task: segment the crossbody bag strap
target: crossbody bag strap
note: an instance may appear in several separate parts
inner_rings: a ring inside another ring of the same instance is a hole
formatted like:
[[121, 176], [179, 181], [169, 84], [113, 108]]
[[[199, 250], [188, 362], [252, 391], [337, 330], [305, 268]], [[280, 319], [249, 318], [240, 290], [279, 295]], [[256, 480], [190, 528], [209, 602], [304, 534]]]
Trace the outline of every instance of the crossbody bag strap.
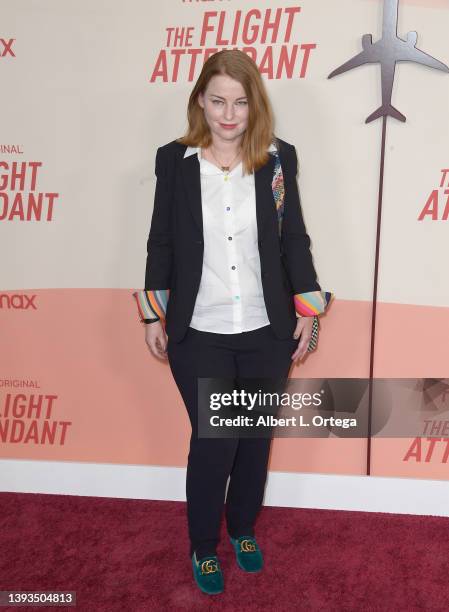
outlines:
[[273, 143], [276, 149], [270, 153], [274, 156], [275, 161], [272, 180], [272, 190], [276, 208], [278, 219], [278, 227], [279, 237], [281, 236], [283, 215], [284, 211], [284, 199], [285, 195], [284, 178], [282, 170], [277, 142], [274, 139]]

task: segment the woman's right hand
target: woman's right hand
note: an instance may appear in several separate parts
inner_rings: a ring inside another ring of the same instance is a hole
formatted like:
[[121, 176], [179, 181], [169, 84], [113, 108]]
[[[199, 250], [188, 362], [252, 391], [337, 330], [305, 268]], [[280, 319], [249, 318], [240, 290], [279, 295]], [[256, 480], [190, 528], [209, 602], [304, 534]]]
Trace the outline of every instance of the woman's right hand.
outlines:
[[145, 340], [152, 354], [157, 358], [165, 360], [167, 359], [167, 336], [160, 320], [155, 322], [146, 324], [145, 327]]

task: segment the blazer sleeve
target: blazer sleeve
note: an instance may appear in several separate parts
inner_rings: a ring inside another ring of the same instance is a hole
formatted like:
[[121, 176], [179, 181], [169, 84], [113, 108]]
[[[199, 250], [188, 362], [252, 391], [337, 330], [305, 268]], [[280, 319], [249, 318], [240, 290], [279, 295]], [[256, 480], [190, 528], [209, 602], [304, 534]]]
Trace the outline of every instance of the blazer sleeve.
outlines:
[[284, 162], [286, 169], [284, 180], [285, 189], [284, 200], [284, 209], [281, 239], [282, 256], [293, 288], [293, 299], [297, 316], [317, 316], [324, 313], [327, 307], [334, 297], [334, 294], [328, 291], [322, 291], [317, 279], [317, 275], [314, 266], [310, 249], [310, 238], [306, 230], [303, 217], [297, 181], [298, 161], [295, 147], [290, 144], [290, 150]]
[[137, 303], [140, 320], [145, 323], [150, 323], [165, 318], [171, 282], [173, 263], [173, 249], [172, 206], [174, 181], [170, 179], [169, 162], [163, 148], [159, 147], [156, 153], [155, 165], [156, 183], [153, 210], [147, 244], [147, 252], [144, 288], [133, 293]]
[[167, 157], [163, 154], [163, 150], [160, 146], [157, 150], [155, 164], [156, 183], [153, 210], [150, 229], [147, 242], [147, 253], [144, 290], [158, 289], [170, 288], [173, 262], [173, 243], [172, 216], [173, 182], [169, 177], [169, 170]]
[[290, 144], [290, 149], [284, 157], [284, 187], [285, 191], [284, 198], [284, 210], [281, 237], [281, 245], [284, 262], [295, 294], [313, 291], [321, 289], [319, 285], [310, 250], [310, 238], [307, 233], [303, 217], [297, 181], [298, 160], [295, 147]]

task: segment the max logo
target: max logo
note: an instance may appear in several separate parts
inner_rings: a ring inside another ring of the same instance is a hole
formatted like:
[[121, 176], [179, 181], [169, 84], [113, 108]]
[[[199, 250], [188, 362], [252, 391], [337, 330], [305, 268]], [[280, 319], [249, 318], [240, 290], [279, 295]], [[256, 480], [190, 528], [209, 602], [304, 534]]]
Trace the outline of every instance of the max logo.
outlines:
[[25, 310], [31, 308], [37, 310], [37, 307], [34, 302], [36, 295], [14, 294], [0, 294], [0, 309], [4, 309]]
[[16, 57], [12, 49], [12, 44], [15, 40], [16, 39], [11, 39], [5, 40], [7, 39], [0, 38], [0, 57], [4, 57], [8, 55], [13, 56], [11, 57]]

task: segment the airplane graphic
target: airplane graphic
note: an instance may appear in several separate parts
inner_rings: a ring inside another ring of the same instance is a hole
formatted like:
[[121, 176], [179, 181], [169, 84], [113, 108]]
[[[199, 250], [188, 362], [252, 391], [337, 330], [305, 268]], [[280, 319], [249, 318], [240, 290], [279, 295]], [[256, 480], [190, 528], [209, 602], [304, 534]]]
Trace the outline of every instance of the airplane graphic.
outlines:
[[372, 34], [366, 34], [362, 36], [362, 43], [363, 51], [346, 62], [329, 74], [328, 79], [364, 64], [375, 63], [381, 63], [382, 105], [366, 119], [365, 124], [387, 115], [405, 123], [406, 117], [391, 105], [391, 100], [396, 62], [407, 61], [422, 64], [438, 70], [449, 72], [449, 67], [416, 47], [418, 35], [416, 31], [409, 31], [405, 40], [397, 36], [398, 8], [399, 0], [384, 0], [382, 38], [373, 44]]

